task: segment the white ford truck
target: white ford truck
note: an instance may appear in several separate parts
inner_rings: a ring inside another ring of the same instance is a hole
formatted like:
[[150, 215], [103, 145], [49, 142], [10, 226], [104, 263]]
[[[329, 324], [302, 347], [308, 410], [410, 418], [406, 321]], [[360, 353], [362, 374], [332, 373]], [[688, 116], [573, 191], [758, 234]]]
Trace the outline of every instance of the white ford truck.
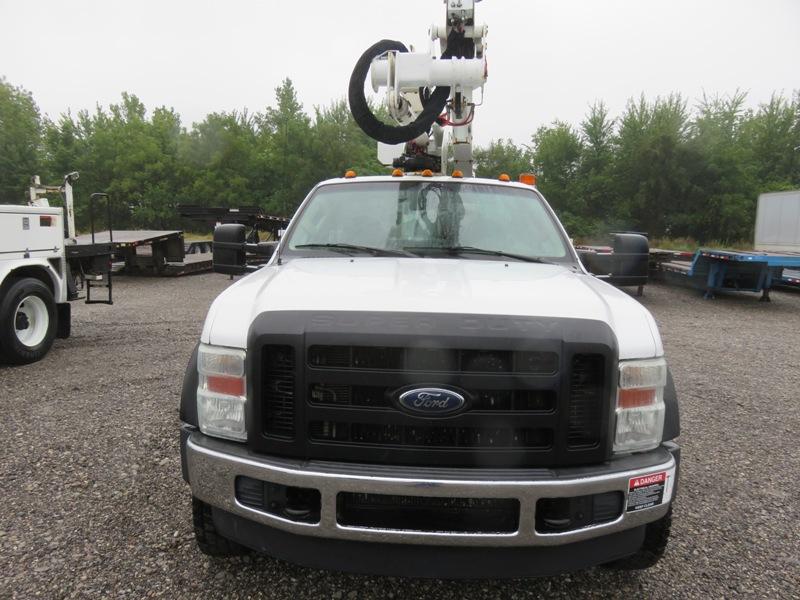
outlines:
[[[211, 554], [237, 553], [249, 548], [308, 565], [355, 571], [441, 577], [485, 577], [541, 575], [606, 563], [629, 568], [649, 567], [663, 554], [669, 533], [679, 460], [677, 402], [655, 320], [635, 299], [586, 272], [552, 210], [534, 186], [495, 180], [405, 175], [330, 180], [317, 186], [301, 206], [269, 263], [231, 286], [213, 302], [185, 378], [181, 408], [183, 473], [192, 490], [195, 529], [200, 549]], [[214, 240], [218, 271], [244, 272], [245, 233], [242, 225], [219, 227]]]
[[[359, 177], [354, 173], [318, 184], [301, 205], [267, 264], [230, 286], [213, 302], [185, 376], [180, 407], [183, 475], [191, 489], [196, 538], [201, 551], [218, 556], [253, 549], [301, 564], [357, 572], [443, 578], [545, 575], [599, 564], [645, 569], [661, 558], [668, 540], [680, 457], [678, 403], [655, 322], [644, 306], [607, 282], [640, 286], [647, 269], [647, 239], [638, 235], [617, 236], [614, 256], [597, 262], [606, 281], [587, 272], [532, 175], [483, 179], [472, 177], [471, 127], [477, 105], [472, 95], [487, 79], [485, 28], [475, 22], [475, 0], [447, 0], [446, 26], [431, 28], [431, 52], [414, 54], [399, 42], [384, 39], [367, 50], [356, 65], [349, 87], [350, 111], [363, 130], [381, 143], [394, 169], [391, 176]], [[247, 253], [272, 254], [271, 246], [247, 244], [244, 225], [221, 225], [214, 233], [214, 269], [232, 275], [247, 273]], [[371, 73], [373, 88], [388, 87], [387, 110], [397, 125], [378, 121], [364, 95], [364, 84]], [[445, 127], [453, 128], [448, 142], [452, 171], [443, 142]]]

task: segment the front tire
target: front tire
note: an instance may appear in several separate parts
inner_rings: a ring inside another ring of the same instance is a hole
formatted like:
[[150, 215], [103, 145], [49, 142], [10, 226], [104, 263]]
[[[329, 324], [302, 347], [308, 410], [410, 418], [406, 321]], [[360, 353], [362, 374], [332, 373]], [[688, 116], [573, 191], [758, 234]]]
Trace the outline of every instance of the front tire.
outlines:
[[637, 553], [625, 558], [603, 565], [604, 568], [627, 571], [643, 570], [655, 566], [664, 555], [670, 535], [672, 522], [672, 507], [670, 506], [668, 513], [660, 519], [646, 525], [645, 540]]
[[194, 532], [198, 547], [204, 554], [215, 557], [228, 557], [241, 555], [248, 552], [245, 547], [224, 537], [217, 532], [213, 519], [211, 506], [192, 496], [192, 505]]
[[25, 364], [35, 362], [43, 358], [50, 349], [55, 338], [57, 329], [57, 314], [55, 301], [52, 292], [42, 281], [32, 278], [23, 278], [11, 281], [0, 300], [0, 355], [10, 364]]

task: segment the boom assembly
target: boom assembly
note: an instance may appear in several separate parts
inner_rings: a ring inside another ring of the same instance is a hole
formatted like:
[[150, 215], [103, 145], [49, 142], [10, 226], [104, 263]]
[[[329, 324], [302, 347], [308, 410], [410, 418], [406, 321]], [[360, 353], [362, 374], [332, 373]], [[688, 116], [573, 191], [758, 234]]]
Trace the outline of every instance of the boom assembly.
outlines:
[[[488, 76], [486, 49], [487, 26], [475, 24], [475, 5], [479, 0], [447, 0], [446, 23], [443, 27], [434, 25], [430, 28], [430, 46], [428, 52], [414, 52], [398, 41], [382, 40], [368, 49], [357, 62], [350, 81], [349, 92], [350, 107], [355, 120], [366, 133], [381, 144], [379, 156], [383, 162], [408, 172], [426, 170], [443, 173], [452, 155], [454, 167], [468, 177], [473, 175], [472, 126], [477, 105], [474, 97], [478, 89], [482, 92]], [[385, 105], [395, 125], [383, 123], [373, 113], [367, 101], [364, 88], [368, 77], [375, 93], [385, 88]], [[443, 134], [446, 127], [452, 129], [448, 138]]]

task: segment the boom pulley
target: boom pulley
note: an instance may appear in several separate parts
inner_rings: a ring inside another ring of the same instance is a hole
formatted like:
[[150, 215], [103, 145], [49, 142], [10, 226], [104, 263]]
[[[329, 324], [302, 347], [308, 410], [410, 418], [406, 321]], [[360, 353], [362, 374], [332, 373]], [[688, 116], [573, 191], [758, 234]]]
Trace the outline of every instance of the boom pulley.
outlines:
[[[454, 168], [471, 177], [473, 173], [472, 140], [472, 125], [477, 105], [473, 98], [476, 91], [483, 88], [489, 75], [485, 52], [488, 27], [475, 25], [475, 4], [481, 0], [444, 0], [447, 7], [445, 27], [432, 26], [430, 30], [430, 47], [428, 52], [412, 52], [399, 41], [383, 40], [370, 47], [359, 59], [351, 77], [349, 88], [349, 102], [354, 119], [366, 134], [379, 142], [379, 156], [385, 154], [388, 146], [393, 146], [391, 164], [408, 172], [428, 169], [441, 173], [452, 155]], [[384, 123], [373, 112], [367, 100], [364, 88], [368, 77], [373, 91], [385, 91], [384, 105], [393, 124]], [[446, 140], [444, 130], [447, 126], [452, 129]]]

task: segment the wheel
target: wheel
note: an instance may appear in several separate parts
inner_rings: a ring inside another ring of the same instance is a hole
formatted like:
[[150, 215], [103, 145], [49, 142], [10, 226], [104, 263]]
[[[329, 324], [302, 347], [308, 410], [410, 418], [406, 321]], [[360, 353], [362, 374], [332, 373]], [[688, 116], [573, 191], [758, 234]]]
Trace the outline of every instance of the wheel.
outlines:
[[193, 523], [196, 541], [199, 548], [206, 555], [218, 557], [235, 556], [247, 553], [248, 549], [220, 535], [217, 531], [213, 520], [211, 506], [192, 496]]
[[16, 279], [6, 288], [0, 301], [0, 352], [5, 360], [13, 364], [23, 364], [35, 362], [44, 357], [51, 347], [57, 331], [57, 316], [55, 300], [51, 291], [43, 282], [32, 278]]
[[638, 552], [628, 557], [605, 564], [604, 568], [627, 571], [648, 569], [658, 563], [664, 554], [669, 539], [672, 521], [672, 506], [663, 518], [647, 525], [644, 542]]

